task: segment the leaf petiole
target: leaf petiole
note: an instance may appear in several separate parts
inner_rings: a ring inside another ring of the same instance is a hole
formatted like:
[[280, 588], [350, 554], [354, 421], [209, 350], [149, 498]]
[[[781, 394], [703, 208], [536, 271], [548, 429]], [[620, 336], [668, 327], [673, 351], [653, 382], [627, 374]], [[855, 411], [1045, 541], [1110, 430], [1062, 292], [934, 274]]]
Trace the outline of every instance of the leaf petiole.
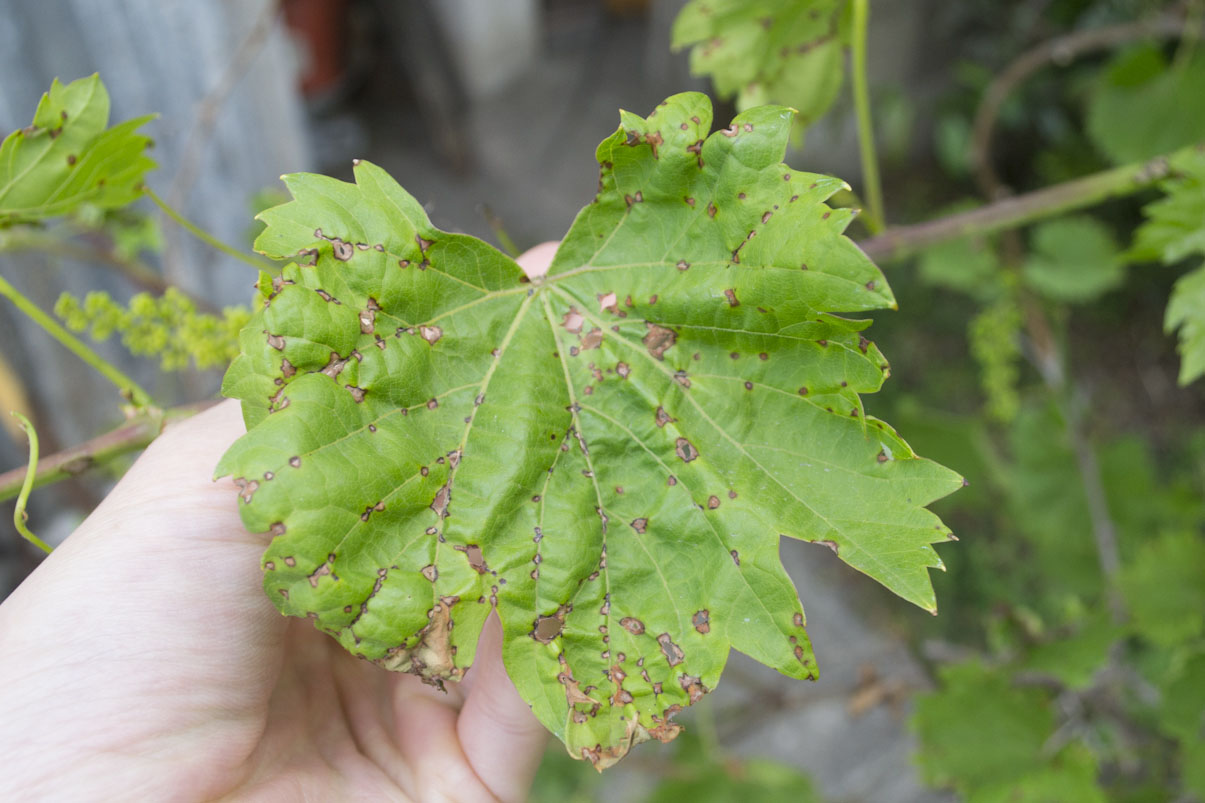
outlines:
[[275, 267], [264, 261], [245, 253], [218, 239], [187, 219], [178, 211], [171, 206], [148, 186], [144, 185], [143, 191], [160, 209], [168, 217], [195, 237], [213, 248], [237, 259], [258, 270], [275, 270]]

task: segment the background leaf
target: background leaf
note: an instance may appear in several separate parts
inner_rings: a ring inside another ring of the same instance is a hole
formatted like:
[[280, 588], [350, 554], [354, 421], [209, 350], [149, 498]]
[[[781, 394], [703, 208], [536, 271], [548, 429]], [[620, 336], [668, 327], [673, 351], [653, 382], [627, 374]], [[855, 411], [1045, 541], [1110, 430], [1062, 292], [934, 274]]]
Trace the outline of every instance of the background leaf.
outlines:
[[1124, 280], [1124, 266], [1116, 244], [1108, 228], [1096, 219], [1085, 216], [1072, 216], [1044, 222], [1034, 227], [1031, 236], [1031, 253], [1023, 268], [1023, 276], [1028, 285], [1051, 300], [1073, 303], [1087, 303], [1119, 285]]
[[101, 210], [123, 206], [138, 198], [144, 174], [156, 164], [144, 153], [151, 141], [136, 131], [154, 116], [143, 116], [107, 129], [109, 113], [109, 95], [97, 74], [64, 85], [56, 79], [37, 107], [32, 126], [12, 132], [0, 145], [0, 225], [34, 221], [68, 213], [85, 202]]
[[1161, 52], [1155, 45], [1143, 44], [1119, 54], [1107, 70], [1103, 71], [1090, 96], [1087, 111], [1087, 133], [1099, 150], [1117, 165], [1147, 159], [1205, 139], [1205, 94], [1199, 90], [1205, 83], [1205, 54], [1198, 52], [1185, 63], [1168, 66]]
[[266, 591], [285, 614], [310, 617], [354, 653], [437, 682], [463, 676], [485, 618], [496, 606], [507, 634], [503, 657], [519, 691], [574, 755], [606, 767], [645, 738], [672, 739], [680, 729], [670, 718], [715, 687], [732, 646], [795, 678], [816, 676], [799, 600], [777, 557], [780, 534], [822, 543], [908, 601], [934, 608], [928, 568], [942, 565], [930, 545], [951, 535], [923, 505], [962, 486], [957, 474], [916, 456], [891, 428], [864, 413], [860, 395], [880, 388], [888, 365], [859, 322], [829, 313], [890, 307], [894, 300], [880, 272], [842, 233], [853, 213], [823, 203], [843, 182], [781, 165], [792, 115], [780, 106], [751, 109], [711, 136], [707, 97], [688, 92], [665, 101], [646, 119], [624, 112], [620, 129], [599, 146], [600, 194], [574, 221], [545, 277], [529, 282], [513, 261], [478, 240], [433, 229], [418, 203], [376, 166], [360, 162], [354, 185], [310, 174], [286, 177], [294, 201], [266, 212], [257, 248], [272, 258], [309, 257], [260, 283], [264, 306], [242, 333], [242, 350], [226, 377], [224, 392], [243, 400], [249, 430], [218, 466], [240, 484], [247, 527], [276, 534], [264, 558]]

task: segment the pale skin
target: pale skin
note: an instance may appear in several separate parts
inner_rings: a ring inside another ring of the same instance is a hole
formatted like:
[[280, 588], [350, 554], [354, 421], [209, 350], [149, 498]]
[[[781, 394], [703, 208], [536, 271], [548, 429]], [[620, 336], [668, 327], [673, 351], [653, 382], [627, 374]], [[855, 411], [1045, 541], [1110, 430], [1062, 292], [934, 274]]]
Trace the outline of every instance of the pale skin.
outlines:
[[[462, 684], [450, 684], [446, 694], [352, 656], [306, 621], [284, 619], [261, 591], [260, 556], [270, 535], [248, 533], [239, 520], [236, 489], [229, 478], [212, 481], [212, 471], [222, 453], [244, 430], [237, 403], [226, 402], [171, 428], [152, 444], [100, 506], [0, 607], [0, 800], [277, 800], [519, 801], [525, 799], [547, 736], [508, 678], [501, 661], [501, 628], [495, 615], [483, 631], [475, 663]], [[532, 276], [546, 270], [556, 244], [544, 244], [519, 259]]]

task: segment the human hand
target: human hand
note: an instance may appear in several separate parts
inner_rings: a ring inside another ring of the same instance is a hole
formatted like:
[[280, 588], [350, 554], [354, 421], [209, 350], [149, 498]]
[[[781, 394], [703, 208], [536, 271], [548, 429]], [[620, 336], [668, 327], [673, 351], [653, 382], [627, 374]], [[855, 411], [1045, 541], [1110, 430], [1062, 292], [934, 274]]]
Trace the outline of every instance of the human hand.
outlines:
[[[391, 673], [350, 655], [307, 621], [283, 619], [262, 592], [259, 560], [268, 536], [248, 534], [238, 517], [236, 488], [228, 478], [214, 483], [210, 475], [220, 456], [244, 430], [237, 403], [227, 402], [171, 428], [152, 444], [95, 512], [0, 607], [0, 750], [6, 770], [0, 774], [0, 800], [193, 800], [225, 797], [264, 800], [522, 800], [538, 765], [546, 733], [516, 692], [501, 663], [501, 625], [492, 616], [482, 634], [475, 664], [462, 683], [442, 694], [410, 676]], [[545, 270], [554, 249], [540, 246], [520, 259], [530, 274]]]

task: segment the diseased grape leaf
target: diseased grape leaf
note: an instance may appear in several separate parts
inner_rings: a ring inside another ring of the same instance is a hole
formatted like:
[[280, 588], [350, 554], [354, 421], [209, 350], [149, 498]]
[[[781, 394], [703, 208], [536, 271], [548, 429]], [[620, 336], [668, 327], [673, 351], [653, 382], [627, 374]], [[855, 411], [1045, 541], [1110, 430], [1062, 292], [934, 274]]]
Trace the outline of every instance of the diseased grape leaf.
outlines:
[[827, 112], [839, 94], [843, 73], [843, 51], [849, 40], [848, 14], [850, 3], [838, 0], [693, 0], [681, 10], [672, 28], [672, 47], [677, 50], [691, 45], [690, 63], [692, 74], [710, 76], [718, 96], [735, 99], [739, 110], [771, 102], [790, 106], [798, 112], [795, 122], [798, 133], [815, 122]]
[[85, 203], [100, 209], [121, 207], [137, 199], [144, 174], [157, 165], [145, 154], [151, 140], [136, 131], [154, 116], [139, 117], [108, 128], [109, 95], [97, 74], [64, 85], [55, 78], [49, 91], [42, 97], [31, 125], [8, 135], [0, 146], [0, 226], [33, 221], [68, 213]]
[[302, 257], [278, 278], [261, 277], [260, 311], [242, 333], [242, 352], [228, 371], [223, 392], [242, 400], [249, 431], [223, 458], [217, 472], [237, 478], [247, 528], [275, 535], [264, 557], [266, 592], [286, 615], [308, 616], [356, 655], [436, 681], [461, 678], [472, 662], [481, 625], [495, 606], [505, 629], [505, 664], [523, 698], [575, 756], [605, 768], [640, 740], [675, 737], [674, 714], [715, 687], [732, 646], [794, 678], [816, 677], [802, 607], [777, 555], [781, 534], [824, 544], [907, 600], [934, 610], [928, 569], [942, 565], [930, 544], [953, 537], [925, 505], [962, 485], [956, 474], [917, 456], [889, 426], [865, 414], [859, 394], [877, 391], [887, 374], [887, 361], [862, 332], [869, 323], [829, 314], [895, 306], [882, 274], [842, 232], [853, 214], [823, 203], [843, 182], [781, 165], [792, 115], [781, 106], [752, 109], [709, 137], [711, 110], [705, 95], [685, 92], [662, 103], [647, 120], [624, 111], [620, 129], [599, 146], [600, 192], [574, 221], [545, 277], [529, 280], [511, 259], [474, 238], [433, 229], [418, 203], [377, 166], [358, 162], [355, 185], [306, 173], [285, 177], [294, 201], [265, 212], [257, 249], [273, 258]]

